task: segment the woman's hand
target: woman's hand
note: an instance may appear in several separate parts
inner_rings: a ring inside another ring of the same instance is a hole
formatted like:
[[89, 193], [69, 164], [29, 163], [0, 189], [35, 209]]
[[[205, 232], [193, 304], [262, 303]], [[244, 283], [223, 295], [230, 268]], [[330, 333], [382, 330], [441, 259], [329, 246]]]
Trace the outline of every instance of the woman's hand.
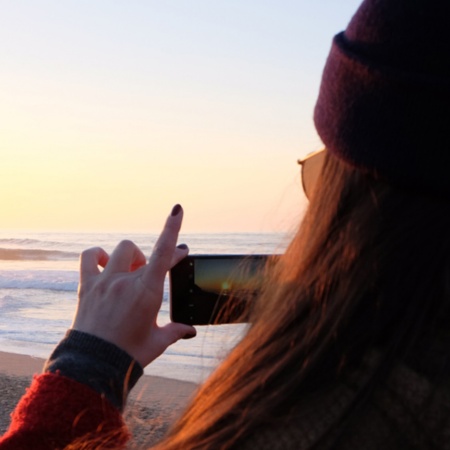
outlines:
[[[196, 336], [196, 329], [191, 326], [172, 322], [160, 328], [157, 324], [157, 315], [162, 304], [164, 281], [167, 271], [188, 254], [188, 248], [182, 245], [175, 247], [181, 225], [183, 214], [181, 206], [177, 204], [173, 209], [156, 244], [148, 263], [140, 249], [132, 241], [121, 241], [110, 257], [102, 248], [91, 248], [81, 254], [79, 295], [78, 306], [72, 328], [91, 334], [113, 343], [127, 352], [144, 367], [159, 356], [169, 346], [181, 338], [188, 338]], [[98, 266], [104, 267], [103, 271], [99, 270]]]

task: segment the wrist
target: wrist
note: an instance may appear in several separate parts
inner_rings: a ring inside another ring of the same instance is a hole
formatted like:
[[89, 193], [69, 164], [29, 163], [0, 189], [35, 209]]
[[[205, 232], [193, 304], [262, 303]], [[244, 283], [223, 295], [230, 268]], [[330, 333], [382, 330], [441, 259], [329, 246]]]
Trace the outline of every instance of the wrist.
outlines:
[[143, 373], [143, 367], [126, 352], [114, 344], [104, 340], [91, 334], [72, 329], [67, 332], [65, 337], [55, 349], [44, 366], [44, 372], [57, 372], [62, 375], [89, 386], [100, 394], [105, 396], [117, 407], [121, 410], [124, 408], [126, 399], [128, 394]]

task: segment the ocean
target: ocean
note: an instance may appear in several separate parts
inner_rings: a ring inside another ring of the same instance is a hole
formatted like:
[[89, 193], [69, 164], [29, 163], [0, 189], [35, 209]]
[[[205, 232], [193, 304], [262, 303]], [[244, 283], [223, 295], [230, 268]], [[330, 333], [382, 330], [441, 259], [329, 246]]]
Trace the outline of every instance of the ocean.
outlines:
[[[0, 231], [0, 350], [46, 358], [70, 326], [76, 307], [78, 279], [78, 260], [80, 252], [89, 247], [100, 246], [110, 253], [121, 239], [132, 239], [148, 256], [158, 235], [110, 233], [80, 233], [12, 232]], [[168, 348], [164, 354], [145, 369], [146, 374], [195, 382], [202, 382], [242, 336], [245, 324], [197, 327], [197, 338], [185, 341], [180, 341]], [[180, 236], [179, 241], [188, 244], [191, 254], [238, 254], [283, 253], [287, 237], [278, 233], [234, 233], [230, 234], [185, 234]], [[159, 317], [159, 324], [169, 322], [169, 287], [166, 279], [162, 306]]]

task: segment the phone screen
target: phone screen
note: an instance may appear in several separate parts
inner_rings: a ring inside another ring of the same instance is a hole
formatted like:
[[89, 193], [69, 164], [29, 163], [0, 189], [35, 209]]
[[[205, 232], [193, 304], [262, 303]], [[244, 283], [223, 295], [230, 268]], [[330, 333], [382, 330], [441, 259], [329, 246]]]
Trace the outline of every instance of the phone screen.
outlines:
[[263, 272], [268, 255], [190, 255], [171, 269], [170, 276], [171, 306], [171, 316], [173, 321], [198, 325], [220, 323], [232, 323], [244, 321], [242, 314], [245, 310], [246, 303], [260, 290], [263, 280]]
[[254, 290], [260, 287], [262, 280], [259, 274], [263, 260], [232, 258], [223, 259], [215, 258], [210, 259], [194, 259], [194, 282], [197, 287], [203, 291], [223, 295], [228, 295], [232, 293], [236, 295], [244, 291]]

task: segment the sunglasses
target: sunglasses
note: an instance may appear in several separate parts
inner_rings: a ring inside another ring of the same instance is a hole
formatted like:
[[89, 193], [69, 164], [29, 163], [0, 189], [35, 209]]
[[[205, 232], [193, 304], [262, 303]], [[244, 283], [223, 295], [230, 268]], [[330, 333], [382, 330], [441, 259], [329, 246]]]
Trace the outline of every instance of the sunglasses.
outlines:
[[303, 189], [306, 197], [310, 199], [312, 193], [317, 184], [317, 181], [322, 169], [325, 156], [326, 152], [324, 149], [311, 153], [303, 159], [299, 159], [297, 162], [301, 167], [301, 176]]

